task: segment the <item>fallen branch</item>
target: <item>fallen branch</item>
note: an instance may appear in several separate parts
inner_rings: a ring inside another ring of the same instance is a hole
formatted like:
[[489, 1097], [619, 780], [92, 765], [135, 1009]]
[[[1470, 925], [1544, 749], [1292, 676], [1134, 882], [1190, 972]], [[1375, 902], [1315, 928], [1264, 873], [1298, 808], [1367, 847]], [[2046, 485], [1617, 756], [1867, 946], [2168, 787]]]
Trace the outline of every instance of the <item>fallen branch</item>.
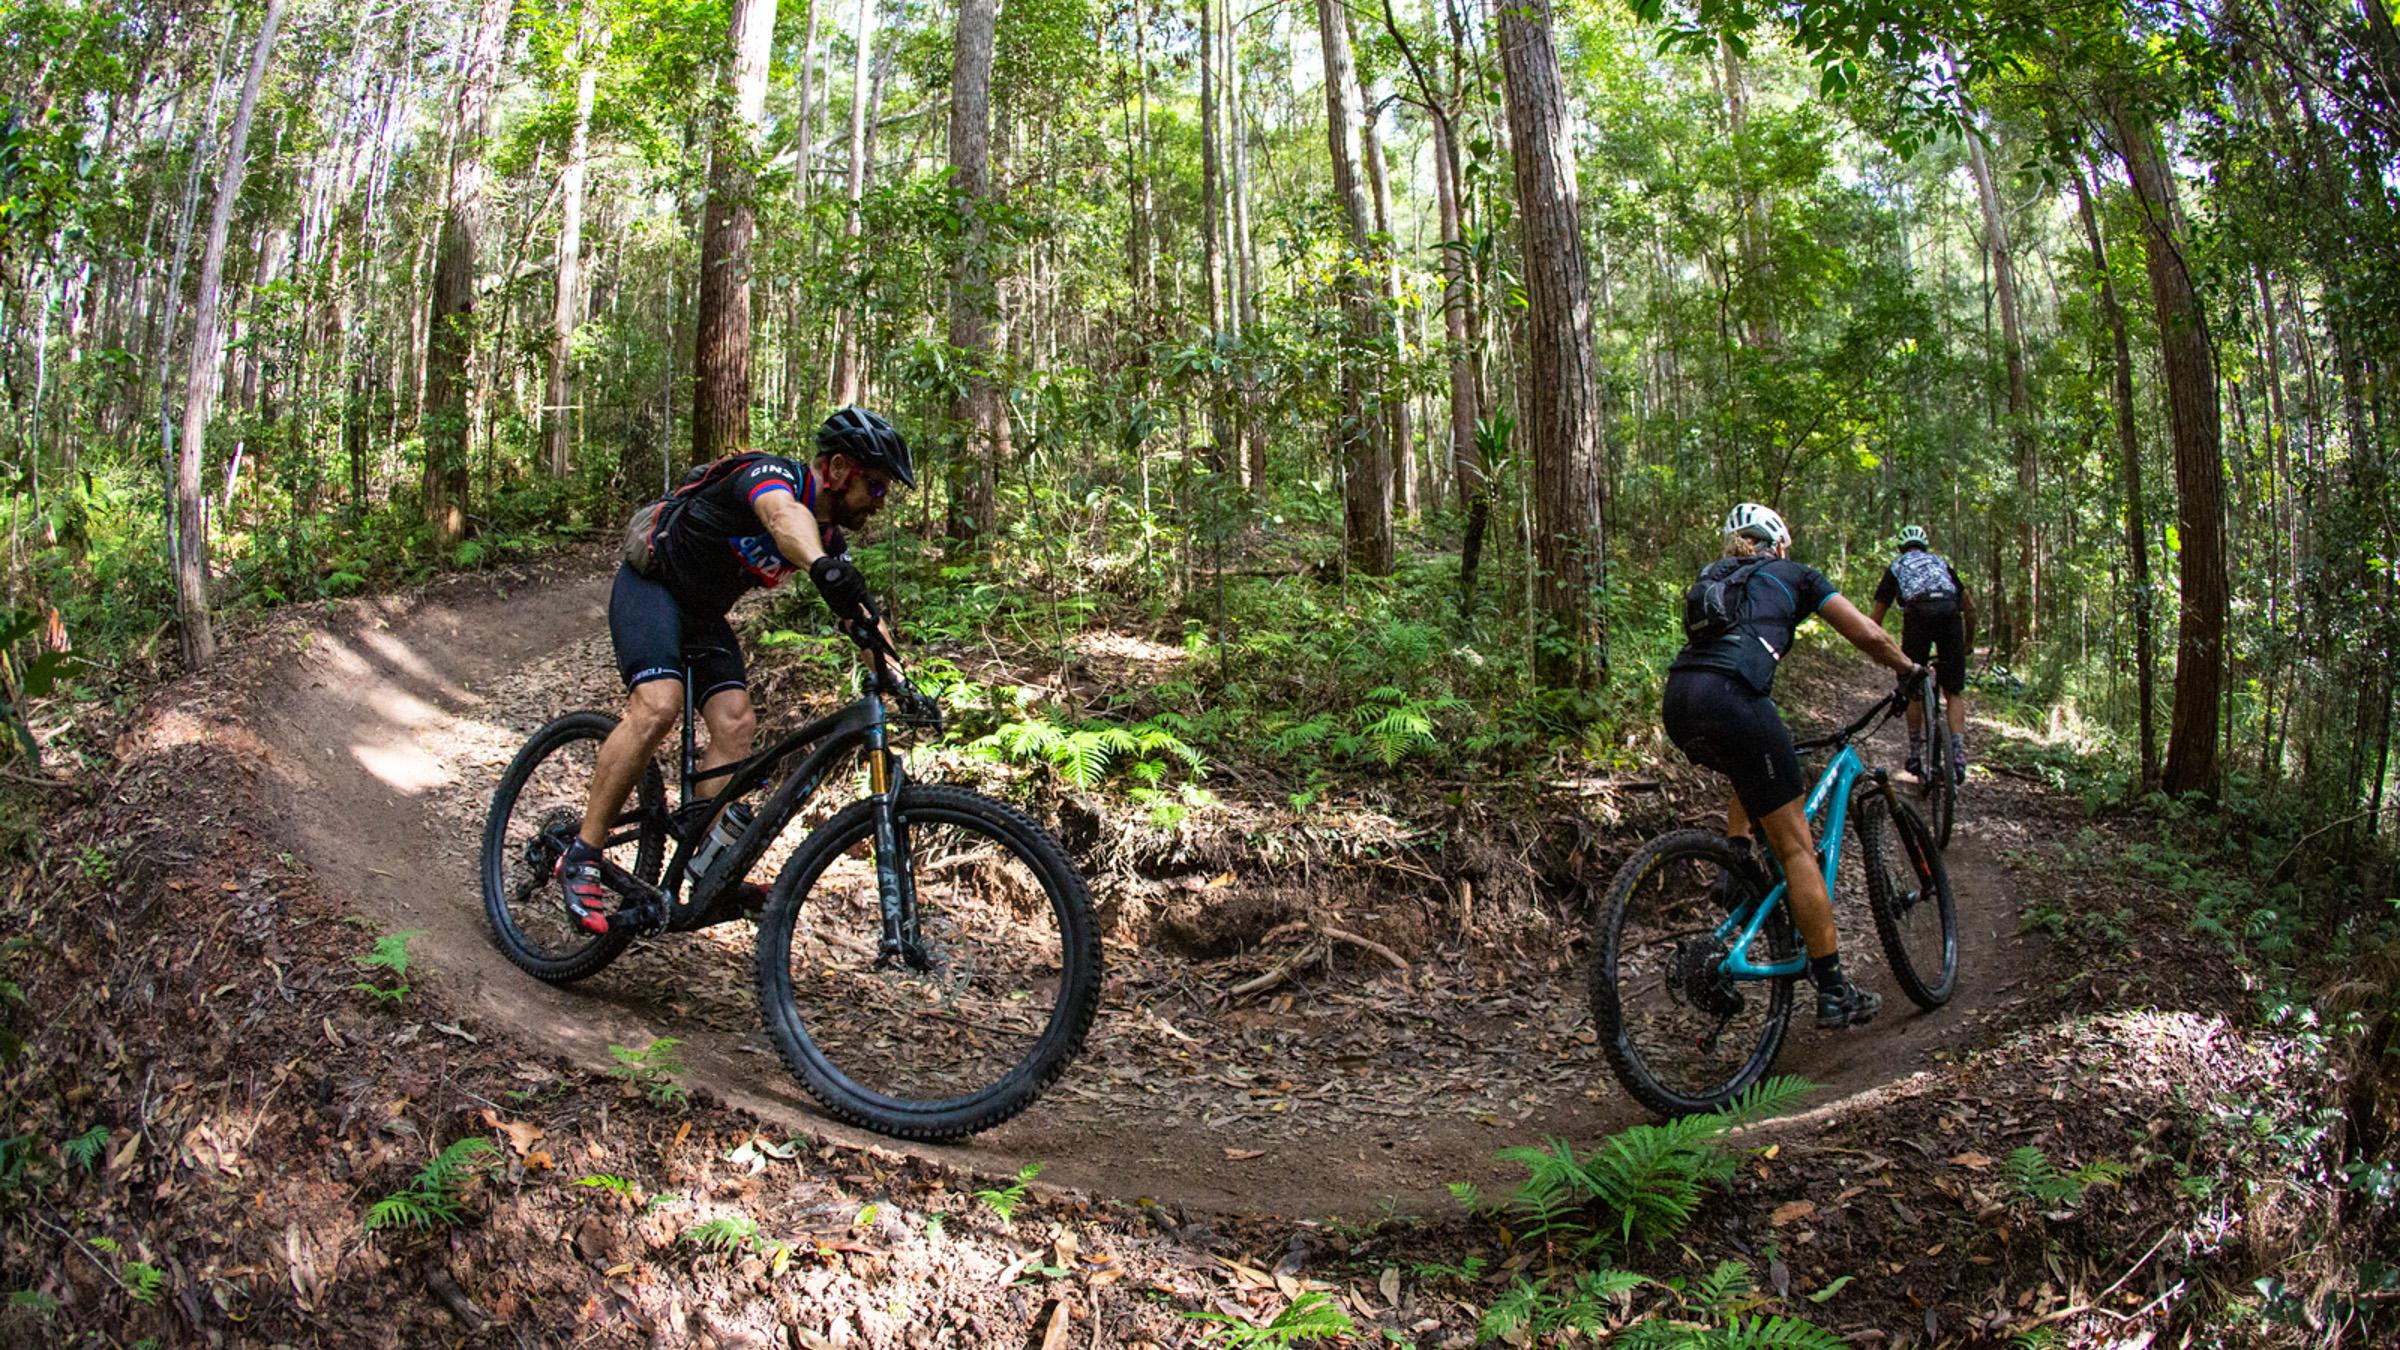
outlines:
[[1326, 938], [1347, 943], [1381, 956], [1404, 974], [1411, 971], [1411, 965], [1388, 946], [1337, 928], [1325, 927], [1319, 930]]
[[1267, 972], [1233, 987], [1220, 995], [1220, 1004], [1226, 1004], [1259, 992], [1276, 987], [1304, 967], [1315, 964], [1329, 955], [1330, 947], [1325, 945], [1311, 945]]

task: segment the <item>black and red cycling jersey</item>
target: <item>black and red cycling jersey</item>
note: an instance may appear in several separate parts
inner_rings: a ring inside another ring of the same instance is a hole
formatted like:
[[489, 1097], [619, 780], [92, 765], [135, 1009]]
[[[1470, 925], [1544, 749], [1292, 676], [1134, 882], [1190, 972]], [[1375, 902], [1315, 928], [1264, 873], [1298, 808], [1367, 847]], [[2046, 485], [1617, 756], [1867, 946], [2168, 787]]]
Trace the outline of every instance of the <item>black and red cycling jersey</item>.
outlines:
[[760, 517], [757, 504], [776, 493], [790, 493], [804, 509], [815, 509], [819, 488], [811, 467], [777, 456], [758, 453], [743, 466], [702, 487], [681, 503], [662, 527], [657, 545], [657, 578], [685, 605], [721, 613], [752, 588], [776, 588], [800, 566], [783, 555]]

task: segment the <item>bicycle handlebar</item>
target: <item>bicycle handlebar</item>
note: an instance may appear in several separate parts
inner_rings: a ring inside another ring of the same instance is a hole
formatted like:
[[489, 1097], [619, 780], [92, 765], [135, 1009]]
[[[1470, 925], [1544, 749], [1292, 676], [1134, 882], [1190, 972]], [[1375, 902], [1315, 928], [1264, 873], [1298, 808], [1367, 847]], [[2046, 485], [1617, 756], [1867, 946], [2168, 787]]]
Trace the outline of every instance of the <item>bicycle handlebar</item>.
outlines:
[[1821, 736], [1795, 742], [1795, 750], [1809, 750], [1839, 747], [1855, 739], [1879, 718], [1886, 718], [1895, 715], [1906, 707], [1911, 687], [1920, 682], [1922, 677], [1904, 680], [1894, 693], [1877, 701], [1853, 722], [1838, 730]]

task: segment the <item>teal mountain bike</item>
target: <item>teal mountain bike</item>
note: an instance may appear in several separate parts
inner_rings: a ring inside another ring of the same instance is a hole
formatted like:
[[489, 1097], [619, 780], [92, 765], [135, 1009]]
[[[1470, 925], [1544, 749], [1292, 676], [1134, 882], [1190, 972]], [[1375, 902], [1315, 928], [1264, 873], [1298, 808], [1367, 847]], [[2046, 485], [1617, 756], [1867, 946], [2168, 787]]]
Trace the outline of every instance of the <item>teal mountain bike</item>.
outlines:
[[[1786, 903], [1786, 885], [1769, 849], [1763, 871], [1739, 859], [1718, 830], [1690, 829], [1664, 835], [1643, 846], [1619, 869], [1599, 910], [1590, 990], [1596, 1027], [1611, 1067], [1631, 1094], [1658, 1114], [1670, 1117], [1719, 1109], [1766, 1074], [1780, 1050], [1806, 957]], [[1867, 767], [1854, 743], [1906, 705], [1897, 693], [1837, 732], [1800, 744], [1801, 751], [1831, 750], [1832, 759], [1805, 799], [1829, 895], [1835, 894], [1846, 828], [1856, 832], [1871, 911], [1895, 980], [1910, 999], [1928, 1010], [1944, 1005], [1954, 990], [1959, 958], [1953, 895], [1939, 845], [1919, 815], [1895, 792], [1884, 770]], [[1729, 872], [1729, 890], [1713, 884]]]

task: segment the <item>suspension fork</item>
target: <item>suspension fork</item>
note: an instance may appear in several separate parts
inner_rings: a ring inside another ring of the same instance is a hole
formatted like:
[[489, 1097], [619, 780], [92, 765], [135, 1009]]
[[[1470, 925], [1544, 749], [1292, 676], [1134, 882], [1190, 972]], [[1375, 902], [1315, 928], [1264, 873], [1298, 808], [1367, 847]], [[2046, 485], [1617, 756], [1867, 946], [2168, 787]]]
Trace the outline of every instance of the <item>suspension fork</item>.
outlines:
[[898, 800], [905, 775], [904, 759], [889, 747], [885, 725], [879, 717], [867, 732], [865, 754], [874, 809], [876, 870], [882, 930], [875, 967], [883, 970], [899, 962], [916, 971], [928, 971], [932, 964], [921, 940], [911, 857], [906, 831], [898, 813]]

